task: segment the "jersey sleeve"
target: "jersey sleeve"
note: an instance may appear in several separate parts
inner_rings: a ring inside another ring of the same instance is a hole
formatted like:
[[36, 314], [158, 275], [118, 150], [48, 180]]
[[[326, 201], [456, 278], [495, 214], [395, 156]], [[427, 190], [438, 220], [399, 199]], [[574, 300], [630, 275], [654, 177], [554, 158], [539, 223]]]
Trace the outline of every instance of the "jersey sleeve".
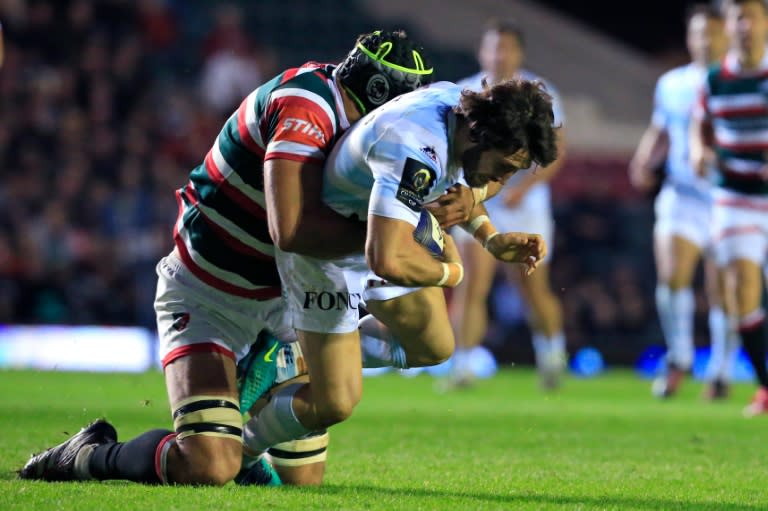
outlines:
[[396, 133], [392, 128], [388, 128], [385, 132], [371, 147], [366, 157], [367, 163], [373, 173], [374, 181], [369, 203], [369, 214], [404, 220], [416, 226], [418, 222], [424, 200], [434, 188], [441, 174], [439, 166], [418, 149], [422, 145], [407, 132]]
[[271, 136], [266, 147], [265, 160], [280, 159], [320, 164], [324, 162], [333, 143], [337, 129], [333, 106], [322, 95], [307, 89], [295, 88], [284, 88], [272, 92], [266, 111], [266, 120]]

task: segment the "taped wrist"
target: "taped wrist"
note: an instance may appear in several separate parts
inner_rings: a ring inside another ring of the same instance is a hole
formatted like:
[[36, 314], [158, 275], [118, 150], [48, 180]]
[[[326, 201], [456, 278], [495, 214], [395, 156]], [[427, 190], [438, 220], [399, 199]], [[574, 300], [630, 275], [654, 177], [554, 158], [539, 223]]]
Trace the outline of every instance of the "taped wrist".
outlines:
[[442, 277], [435, 285], [439, 287], [457, 287], [463, 279], [464, 273], [463, 264], [456, 262], [450, 262], [448, 263], [442, 263], [443, 273]]
[[488, 245], [492, 239], [498, 235], [500, 233], [496, 232], [494, 232], [488, 236], [485, 240], [481, 242], [483, 246], [486, 250], [488, 249]]
[[470, 234], [485, 247], [490, 239], [498, 233], [495, 227], [487, 215], [479, 215], [470, 222], [462, 226], [464, 230]]

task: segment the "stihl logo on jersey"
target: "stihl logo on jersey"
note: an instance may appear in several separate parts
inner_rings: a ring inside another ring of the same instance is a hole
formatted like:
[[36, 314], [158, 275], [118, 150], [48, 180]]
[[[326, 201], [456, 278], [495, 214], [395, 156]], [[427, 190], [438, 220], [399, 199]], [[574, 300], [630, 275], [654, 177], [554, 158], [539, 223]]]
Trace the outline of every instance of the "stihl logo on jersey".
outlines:
[[283, 130], [303, 133], [319, 140], [325, 143], [325, 137], [323, 132], [315, 125], [303, 119], [288, 117], [283, 122]]

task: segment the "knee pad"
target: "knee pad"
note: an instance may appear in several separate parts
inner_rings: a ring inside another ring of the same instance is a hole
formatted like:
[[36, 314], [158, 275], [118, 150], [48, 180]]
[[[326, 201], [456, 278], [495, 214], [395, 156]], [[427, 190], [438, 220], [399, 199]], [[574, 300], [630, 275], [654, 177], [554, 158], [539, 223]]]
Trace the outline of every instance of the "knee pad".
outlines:
[[329, 443], [329, 433], [325, 430], [310, 433], [299, 439], [280, 443], [268, 449], [272, 462], [275, 466], [294, 467], [306, 465], [325, 461], [327, 457], [327, 447]]
[[242, 441], [242, 418], [237, 401], [225, 396], [192, 396], [178, 403], [173, 413], [174, 428], [177, 433], [177, 440], [181, 440], [190, 436], [197, 435], [212, 436]]

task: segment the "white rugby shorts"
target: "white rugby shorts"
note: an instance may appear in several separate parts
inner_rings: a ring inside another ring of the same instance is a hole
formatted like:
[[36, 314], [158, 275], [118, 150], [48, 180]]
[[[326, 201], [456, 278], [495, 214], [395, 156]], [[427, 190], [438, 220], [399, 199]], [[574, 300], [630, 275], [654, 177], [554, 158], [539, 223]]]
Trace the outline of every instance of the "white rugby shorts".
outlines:
[[324, 333], [347, 333], [357, 330], [360, 316], [360, 307], [364, 307], [366, 302], [372, 300], [387, 300], [408, 294], [421, 289], [391, 285], [371, 272], [362, 254], [331, 260], [324, 260], [298, 254], [284, 252], [276, 248], [275, 256], [283, 285], [283, 291], [291, 326], [299, 330]]
[[244, 357], [262, 329], [269, 329], [280, 341], [287, 342], [295, 341], [295, 334], [288, 324], [284, 301], [281, 297], [260, 301], [233, 296], [206, 285], [191, 273], [174, 253], [160, 260], [157, 266], [158, 284], [154, 305], [160, 342], [159, 351], [163, 367], [175, 359], [192, 353], [218, 352], [231, 357], [236, 361]]
[[766, 261], [766, 257], [768, 249], [768, 197], [748, 195], [719, 188], [714, 193], [713, 220], [712, 222], [715, 254], [718, 264], [722, 266], [738, 259], [744, 259], [749, 260], [762, 267]]
[[689, 241], [703, 250], [710, 245], [712, 237], [712, 206], [711, 202], [697, 195], [682, 193], [676, 189], [674, 185], [665, 184], [657, 196], [655, 203], [655, 213], [654, 236], [659, 237], [679, 236]]

